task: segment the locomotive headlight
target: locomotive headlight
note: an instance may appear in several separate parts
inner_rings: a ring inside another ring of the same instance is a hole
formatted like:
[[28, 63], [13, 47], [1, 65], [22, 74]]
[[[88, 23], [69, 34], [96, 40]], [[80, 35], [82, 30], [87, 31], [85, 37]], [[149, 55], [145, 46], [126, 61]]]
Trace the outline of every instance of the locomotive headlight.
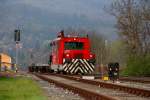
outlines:
[[70, 57], [70, 55], [68, 54], [66, 54], [66, 57]]
[[89, 58], [93, 58], [93, 55], [92, 54], [88, 55], [91, 57]]
[[90, 59], [96, 58], [95, 57], [95, 55], [93, 54], [91, 54], [89, 55]]
[[72, 56], [68, 53], [67, 53], [65, 54], [64, 55], [65, 58], [70, 58]]
[[71, 56], [71, 55], [67, 53], [68, 54], [65, 54], [66, 59], [67, 58], [70, 58]]
[[117, 67], [116, 70], [117, 71], [118, 71]]
[[110, 71], [113, 69], [109, 68]]
[[90, 54], [89, 57], [89, 62], [95, 64], [96, 59], [95, 61], [95, 55], [94, 54]]
[[70, 63], [71, 61], [71, 55], [67, 53], [66, 55], [65, 53], [65, 61], [66, 63]]

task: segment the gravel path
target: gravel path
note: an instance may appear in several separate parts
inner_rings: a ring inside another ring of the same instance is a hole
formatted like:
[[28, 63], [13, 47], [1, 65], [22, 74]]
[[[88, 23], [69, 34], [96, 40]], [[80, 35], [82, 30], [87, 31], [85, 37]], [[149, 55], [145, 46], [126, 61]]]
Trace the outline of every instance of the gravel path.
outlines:
[[48, 96], [48, 100], [85, 100], [77, 94], [74, 94], [73, 92], [66, 90], [65, 90], [62, 88], [56, 87], [54, 84], [50, 83], [47, 82], [42, 80], [37, 77], [32, 75], [32, 77], [35, 81], [39, 83], [39, 84], [42, 88], [47, 96]]

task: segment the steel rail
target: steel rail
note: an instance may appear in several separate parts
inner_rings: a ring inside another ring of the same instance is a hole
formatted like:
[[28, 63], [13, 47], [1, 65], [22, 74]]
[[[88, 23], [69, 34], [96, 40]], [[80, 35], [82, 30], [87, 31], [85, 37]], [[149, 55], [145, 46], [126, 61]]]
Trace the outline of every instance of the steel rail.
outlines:
[[127, 81], [131, 82], [129, 81], [142, 83], [149, 84], [150, 84], [150, 80], [135, 79], [126, 77], [122, 77], [120, 78], [119, 79], [119, 80], [123, 81]]
[[91, 80], [84, 79], [76, 77], [66, 75], [56, 74], [51, 74], [49, 75], [54, 75], [65, 78], [78, 81], [81, 82], [90, 84], [95, 85], [99, 87], [102, 87], [110, 89], [115, 89], [121, 91], [122, 91], [132, 94], [143, 97], [150, 97], [150, 90], [149, 90], [138, 88], [126, 86], [115, 84], [103, 82]]
[[78, 94], [83, 97], [87, 100], [117, 100], [117, 99], [112, 97], [101, 94], [95, 92], [89, 91], [85, 89], [80, 88], [70, 85], [62, 83], [57, 81], [44, 76], [39, 74], [33, 74], [40, 78], [51, 83], [54, 83], [56, 86], [61, 87], [65, 89], [67, 89], [73, 92]]

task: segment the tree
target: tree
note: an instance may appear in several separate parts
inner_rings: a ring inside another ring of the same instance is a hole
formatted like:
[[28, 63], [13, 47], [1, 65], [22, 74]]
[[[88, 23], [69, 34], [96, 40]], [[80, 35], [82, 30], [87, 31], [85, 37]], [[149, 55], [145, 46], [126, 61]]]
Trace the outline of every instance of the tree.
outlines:
[[117, 19], [117, 28], [120, 34], [119, 34], [124, 41], [127, 45], [130, 51], [130, 54], [139, 55], [147, 55], [148, 52], [149, 54], [150, 48], [149, 49], [150, 43], [150, 9], [150, 5], [148, 5], [150, 2], [149, 0], [118, 0], [113, 3], [111, 9], [112, 7], [111, 14], [114, 15]]
[[150, 0], [117, 0], [111, 4], [111, 14], [115, 16], [117, 20], [117, 27], [119, 35], [126, 45], [128, 50], [127, 69], [128, 70], [126, 70], [128, 74], [137, 75], [150, 75], [150, 64], [148, 60], [150, 57]]
[[97, 34], [99, 33], [92, 31], [94, 32], [89, 32], [89, 34], [88, 32], [91, 43], [91, 50], [96, 56], [96, 65], [106, 64], [107, 62], [107, 58], [106, 53], [107, 55], [106, 51], [106, 47], [105, 40], [107, 39], [103, 38], [105, 37], [100, 34]]

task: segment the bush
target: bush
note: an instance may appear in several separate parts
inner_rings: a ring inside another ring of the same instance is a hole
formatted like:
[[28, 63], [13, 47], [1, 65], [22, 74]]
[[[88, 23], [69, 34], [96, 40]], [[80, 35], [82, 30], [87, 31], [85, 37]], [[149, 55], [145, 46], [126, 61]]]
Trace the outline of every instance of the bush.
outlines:
[[131, 56], [128, 58], [127, 65], [126, 69], [124, 70], [122, 74], [128, 76], [150, 76], [150, 60], [149, 62], [150, 58], [150, 55], [148, 55], [143, 57], [141, 56]]

